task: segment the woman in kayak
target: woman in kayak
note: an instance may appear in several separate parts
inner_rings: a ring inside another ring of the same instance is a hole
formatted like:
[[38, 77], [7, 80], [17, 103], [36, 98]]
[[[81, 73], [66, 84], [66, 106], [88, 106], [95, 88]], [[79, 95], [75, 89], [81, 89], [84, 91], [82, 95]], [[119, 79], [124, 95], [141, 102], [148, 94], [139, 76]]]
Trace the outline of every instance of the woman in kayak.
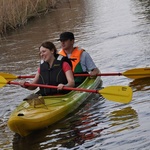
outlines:
[[[34, 79], [33, 80], [31, 83], [32, 84], [37, 84], [52, 85], [57, 86], [57, 89], [49, 88], [40, 88], [40, 91], [37, 93], [43, 96], [48, 95], [65, 94], [69, 92], [70, 91], [63, 90], [64, 85], [65, 86], [70, 87], [74, 87], [75, 83], [70, 61], [68, 58], [61, 55], [57, 54], [57, 50], [55, 46], [52, 42], [47, 41], [47, 42], [42, 43], [40, 47], [39, 46], [40, 55], [42, 62], [39, 67]], [[34, 90], [38, 87], [26, 86], [23, 84], [26, 82], [21, 82], [21, 86], [30, 90]]]

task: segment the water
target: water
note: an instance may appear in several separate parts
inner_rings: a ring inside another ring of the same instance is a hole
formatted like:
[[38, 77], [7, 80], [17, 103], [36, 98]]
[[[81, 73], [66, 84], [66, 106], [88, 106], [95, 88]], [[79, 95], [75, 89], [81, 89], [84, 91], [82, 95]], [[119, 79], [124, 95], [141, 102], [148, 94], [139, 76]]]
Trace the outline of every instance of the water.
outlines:
[[[76, 40], [76, 45], [83, 47], [86, 51], [90, 53], [101, 72], [123, 72], [133, 68], [148, 67], [150, 63], [150, 5], [148, 1], [132, 0], [70, 0], [63, 5], [59, 5], [58, 9], [54, 10], [49, 14], [35, 19], [26, 26], [12, 33], [11, 33], [0, 41], [1, 63], [0, 71], [6, 72], [17, 75], [35, 74], [39, 63], [38, 48], [43, 41], [49, 40], [55, 43], [57, 48], [60, 49], [60, 43], [55, 39], [58, 39], [60, 33], [64, 31], [70, 31], [74, 32]], [[149, 102], [150, 98], [150, 79], [132, 80], [123, 76], [116, 76], [114, 77], [102, 77], [104, 87], [111, 85], [128, 85], [132, 87], [133, 91], [133, 98], [131, 103], [126, 105], [99, 98], [92, 99], [85, 103], [75, 112], [53, 126], [32, 134], [24, 138], [21, 138], [8, 129], [7, 122], [10, 114], [26, 95], [30, 94], [32, 91], [24, 90], [19, 86], [8, 85], [0, 89], [0, 108], [1, 112], [0, 117], [0, 136], [1, 140], [0, 145], [0, 149], [31, 149], [35, 150], [40, 149], [57, 149], [64, 150], [69, 149], [76, 150], [74, 149], [105, 150], [118, 150], [122, 149], [127, 150], [133, 149], [138, 150], [146, 150], [150, 149], [150, 122], [149, 124], [150, 108]]]

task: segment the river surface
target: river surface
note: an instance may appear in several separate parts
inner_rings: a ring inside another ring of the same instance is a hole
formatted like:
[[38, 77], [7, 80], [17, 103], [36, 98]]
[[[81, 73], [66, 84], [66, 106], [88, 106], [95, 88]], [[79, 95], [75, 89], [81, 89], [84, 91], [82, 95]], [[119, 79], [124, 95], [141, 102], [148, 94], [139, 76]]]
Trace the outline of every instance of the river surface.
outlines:
[[[147, 0], [70, 0], [53, 10], [48, 14], [31, 21], [24, 27], [16, 31], [11, 33], [4, 38], [0, 40], [0, 51], [1, 55], [0, 62], [0, 71], [18, 75], [26, 75], [35, 74], [39, 63], [38, 48], [43, 41], [49, 40], [55, 43], [57, 48], [60, 49], [60, 43], [56, 40], [61, 32], [66, 31], [72, 31], [75, 35], [77, 45], [85, 49], [91, 56], [102, 73], [115, 72], [123, 72], [135, 68], [146, 67], [150, 65], [150, 2]], [[7, 127], [7, 121], [11, 113], [22, 100], [26, 96], [32, 92], [18, 86], [8, 85], [0, 89], [0, 149], [6, 150], [8, 149], [21, 150], [25, 149], [34, 150], [65, 150], [69, 149], [74, 150], [121, 150], [150, 150], [150, 79], [133, 80], [124, 76], [102, 77], [104, 87], [111, 85], [128, 85], [132, 87], [133, 91], [133, 97], [131, 103], [127, 104], [116, 103], [100, 97], [91, 99], [87, 102], [75, 112], [54, 125], [36, 133], [23, 138], [16, 135]]]

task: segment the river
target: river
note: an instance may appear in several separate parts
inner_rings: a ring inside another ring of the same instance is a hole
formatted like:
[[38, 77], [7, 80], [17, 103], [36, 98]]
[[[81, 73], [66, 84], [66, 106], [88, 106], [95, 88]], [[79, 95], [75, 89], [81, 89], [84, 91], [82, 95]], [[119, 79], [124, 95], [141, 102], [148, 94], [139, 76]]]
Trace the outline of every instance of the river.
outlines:
[[[60, 49], [60, 43], [56, 40], [61, 32], [66, 31], [72, 31], [75, 35], [77, 45], [85, 49], [91, 56], [102, 73], [105, 72], [123, 72], [135, 68], [146, 67], [150, 65], [150, 4], [148, 0], [70, 0], [60, 6], [44, 16], [39, 17], [31, 21], [24, 27], [9, 34], [0, 41], [1, 64], [0, 71], [18, 75], [26, 75], [35, 74], [39, 63], [38, 48], [43, 41], [49, 40], [55, 43], [57, 48]], [[19, 86], [7, 85], [0, 89], [0, 149], [28, 150], [65, 150], [69, 149], [74, 150], [121, 150], [149, 150], [150, 148], [150, 119], [150, 79], [133, 80], [123, 76], [114, 76], [112, 77], [102, 77], [104, 87], [111, 85], [128, 85], [132, 87], [133, 91], [133, 97], [131, 103], [127, 104], [123, 104], [110, 101], [106, 99], [102, 100], [99, 98], [90, 100], [81, 107], [75, 112], [54, 125], [39, 132], [28, 136], [24, 138], [15, 135], [7, 126], [7, 121], [11, 113], [22, 100], [27, 95], [32, 91], [24, 90]]]

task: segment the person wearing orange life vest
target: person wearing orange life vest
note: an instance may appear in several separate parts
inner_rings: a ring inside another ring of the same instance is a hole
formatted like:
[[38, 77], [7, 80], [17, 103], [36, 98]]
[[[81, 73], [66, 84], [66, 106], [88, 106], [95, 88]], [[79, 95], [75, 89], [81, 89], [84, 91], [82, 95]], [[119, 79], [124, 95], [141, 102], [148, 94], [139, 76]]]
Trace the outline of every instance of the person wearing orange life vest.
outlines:
[[[100, 71], [96, 66], [91, 57], [85, 50], [78, 47], [74, 47], [74, 39], [75, 41], [74, 34], [71, 32], [63, 32], [62, 34], [61, 32], [59, 39], [57, 40], [61, 42], [61, 46], [62, 48], [59, 52], [60, 55], [66, 56], [71, 59], [72, 65], [73, 65], [72, 69], [74, 73], [88, 73], [92, 76], [95, 76], [100, 73]], [[87, 77], [75, 77], [75, 86], [77, 86], [81, 84], [85, 79]]]

